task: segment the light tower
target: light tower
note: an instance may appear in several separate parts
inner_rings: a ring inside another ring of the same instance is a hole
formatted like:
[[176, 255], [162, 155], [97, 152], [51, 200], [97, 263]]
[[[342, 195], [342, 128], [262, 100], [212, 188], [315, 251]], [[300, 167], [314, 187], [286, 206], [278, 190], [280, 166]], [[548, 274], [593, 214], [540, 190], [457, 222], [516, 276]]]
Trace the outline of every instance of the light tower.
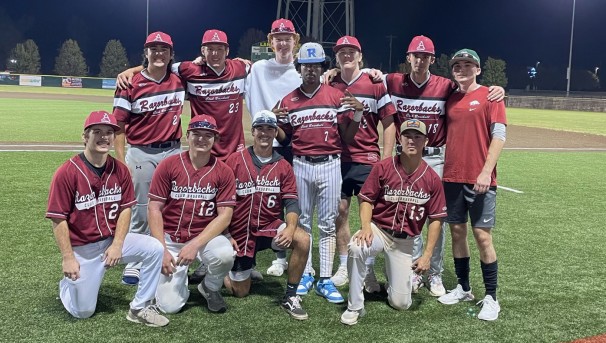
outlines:
[[318, 42], [327, 47], [332, 46], [342, 35], [355, 35], [354, 6], [354, 0], [278, 0], [277, 13], [276, 18], [285, 18], [291, 20], [299, 33], [303, 36], [313, 37]]

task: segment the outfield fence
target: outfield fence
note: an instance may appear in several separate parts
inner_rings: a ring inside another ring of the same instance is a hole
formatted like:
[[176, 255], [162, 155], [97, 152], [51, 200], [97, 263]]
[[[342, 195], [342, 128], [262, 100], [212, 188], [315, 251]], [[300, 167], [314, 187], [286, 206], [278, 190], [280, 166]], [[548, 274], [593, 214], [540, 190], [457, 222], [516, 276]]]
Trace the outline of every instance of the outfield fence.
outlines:
[[77, 77], [67, 76], [41, 75], [12, 74], [0, 73], [0, 85], [32, 86], [37, 87], [52, 87], [75, 88], [109, 89], [115, 89], [116, 83], [114, 78]]

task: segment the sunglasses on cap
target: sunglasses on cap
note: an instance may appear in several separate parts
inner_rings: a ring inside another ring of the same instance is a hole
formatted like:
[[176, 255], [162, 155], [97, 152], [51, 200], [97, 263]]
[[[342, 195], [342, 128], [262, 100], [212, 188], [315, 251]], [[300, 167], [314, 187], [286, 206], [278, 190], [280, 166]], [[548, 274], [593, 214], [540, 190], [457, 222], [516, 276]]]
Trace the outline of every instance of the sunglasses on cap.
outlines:
[[191, 123], [188, 128], [190, 130], [198, 129], [217, 130], [217, 126], [207, 121], [200, 121], [192, 123]]

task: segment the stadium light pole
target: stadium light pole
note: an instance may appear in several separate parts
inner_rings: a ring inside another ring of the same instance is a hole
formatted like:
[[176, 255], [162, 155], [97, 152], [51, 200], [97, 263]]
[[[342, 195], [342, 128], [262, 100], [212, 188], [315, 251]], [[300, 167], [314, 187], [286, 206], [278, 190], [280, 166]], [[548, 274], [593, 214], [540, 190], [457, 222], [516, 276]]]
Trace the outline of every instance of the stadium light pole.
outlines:
[[567, 84], [566, 95], [568, 98], [570, 91], [571, 68], [572, 54], [573, 43], [574, 27], [574, 20], [575, 14], [576, 0], [573, 0], [572, 20], [571, 29], [570, 47], [569, 52], [569, 60], [567, 72]]
[[147, 15], [145, 17], [145, 37], [149, 36], [149, 0], [147, 0]]

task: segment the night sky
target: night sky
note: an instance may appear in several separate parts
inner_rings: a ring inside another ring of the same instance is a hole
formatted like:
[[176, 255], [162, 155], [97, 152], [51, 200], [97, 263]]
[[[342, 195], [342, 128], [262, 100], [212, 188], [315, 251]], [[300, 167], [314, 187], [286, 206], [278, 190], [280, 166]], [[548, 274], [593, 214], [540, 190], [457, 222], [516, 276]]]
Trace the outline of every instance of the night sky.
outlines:
[[[421, 33], [433, 39], [438, 53], [450, 53], [464, 47], [476, 49], [483, 59], [489, 56], [504, 59], [510, 68], [532, 65], [539, 61], [544, 65], [566, 67], [568, 63], [573, 0], [535, 0], [477, 1], [468, 0], [448, 1], [438, 0], [409, 1], [356, 0], [356, 35], [362, 44], [365, 58], [370, 66], [387, 70], [389, 58], [389, 42], [386, 35], [396, 35], [393, 44], [393, 67], [404, 60], [404, 53], [411, 38]], [[119, 39], [125, 47], [131, 61], [137, 61], [145, 39], [146, 0], [55, 1], [24, 0], [20, 1], [1, 1], [0, 6], [0, 28], [5, 30], [9, 17], [15, 30], [10, 39], [21, 41], [31, 38], [39, 45], [42, 61], [42, 72], [51, 73], [54, 67], [54, 60], [63, 41], [71, 37], [78, 41], [93, 75], [97, 74], [102, 53], [108, 39]], [[253, 27], [267, 32], [276, 15], [278, 0], [150, 0], [150, 32], [161, 30], [170, 34], [175, 44], [176, 53], [180, 60], [188, 60], [197, 56], [202, 35], [205, 29], [218, 28], [227, 32], [231, 45], [231, 57], [235, 56], [239, 39], [247, 29]], [[573, 68], [593, 69], [601, 66], [606, 59], [606, 0], [577, 0], [576, 5], [573, 56]], [[13, 46], [7, 47], [3, 47], [5, 55]], [[6, 32], [0, 37], [6, 41]]]

